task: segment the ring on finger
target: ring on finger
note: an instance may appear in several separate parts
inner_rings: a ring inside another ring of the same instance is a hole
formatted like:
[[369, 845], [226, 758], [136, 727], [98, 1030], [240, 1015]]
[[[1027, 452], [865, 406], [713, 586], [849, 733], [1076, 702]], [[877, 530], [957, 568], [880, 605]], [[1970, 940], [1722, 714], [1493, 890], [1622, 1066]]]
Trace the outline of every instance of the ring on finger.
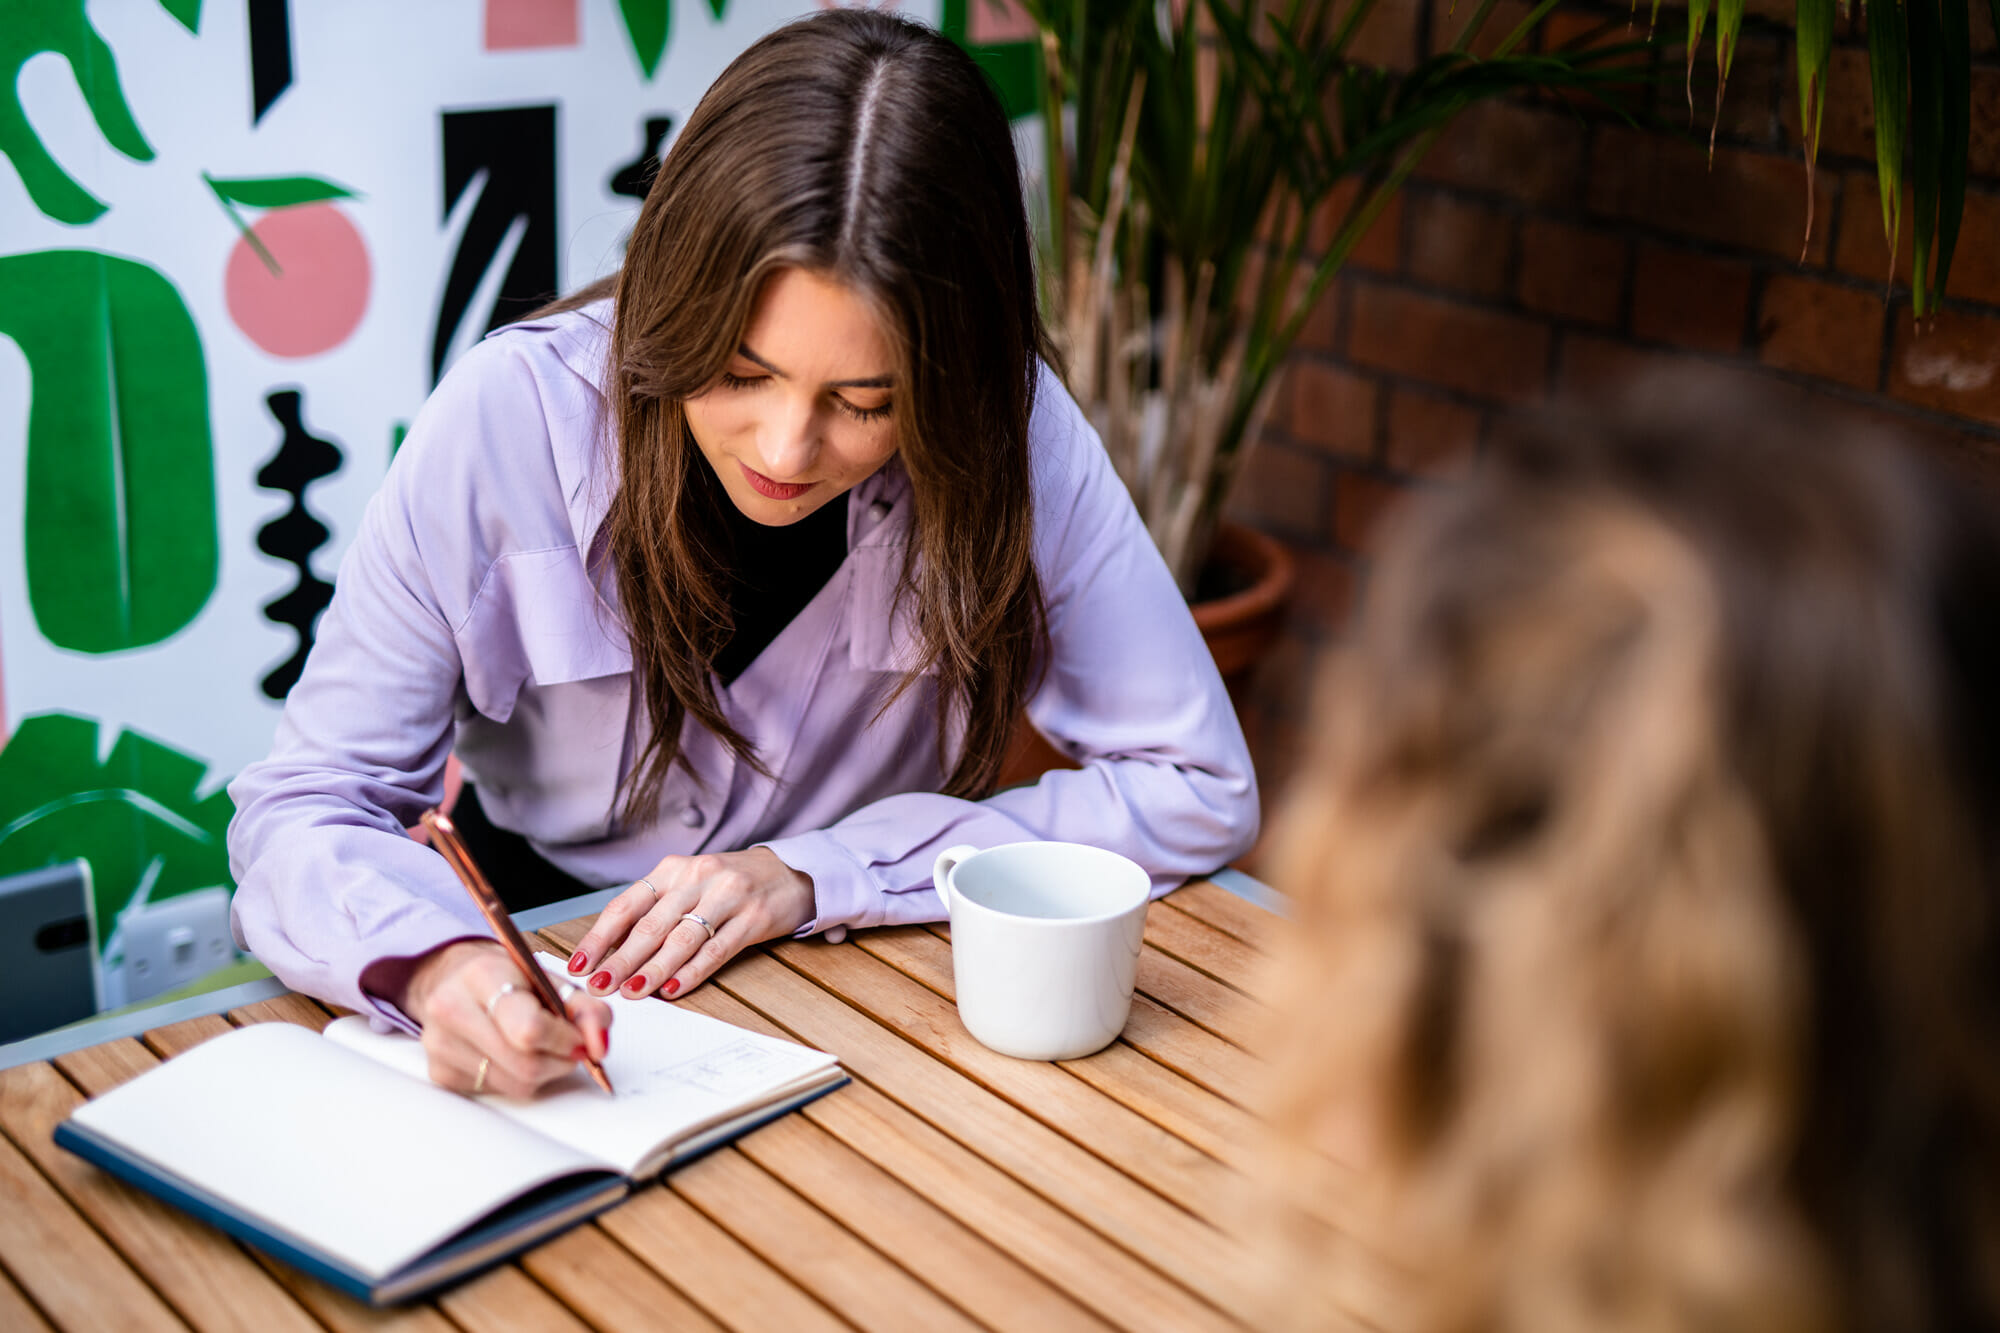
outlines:
[[472, 1090], [473, 1095], [477, 1095], [482, 1092], [490, 1066], [490, 1057], [482, 1057], [478, 1067]]
[[687, 912], [680, 917], [681, 921], [692, 921], [702, 927], [711, 941], [716, 936], [716, 929], [708, 920], [697, 913]]
[[661, 891], [646, 878], [642, 876], [633, 882], [636, 884], [644, 884], [652, 894], [655, 903], [657, 903], [661, 897]]
[[485, 1003], [484, 1008], [489, 1019], [493, 1018], [498, 1003], [507, 995], [515, 992], [518, 988], [511, 982], [502, 984]]

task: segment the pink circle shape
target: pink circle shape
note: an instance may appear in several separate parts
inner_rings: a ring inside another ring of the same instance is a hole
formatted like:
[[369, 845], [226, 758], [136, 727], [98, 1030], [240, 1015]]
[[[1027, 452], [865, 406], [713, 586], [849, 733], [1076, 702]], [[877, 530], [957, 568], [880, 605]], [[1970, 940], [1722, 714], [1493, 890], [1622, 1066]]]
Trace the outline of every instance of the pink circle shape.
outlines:
[[368, 305], [371, 269], [367, 248], [355, 226], [330, 202], [275, 208], [250, 229], [280, 266], [275, 275], [246, 239], [240, 238], [229, 255], [225, 275], [225, 300], [232, 319], [252, 342], [275, 357], [300, 358], [321, 354], [341, 344], [354, 332]]

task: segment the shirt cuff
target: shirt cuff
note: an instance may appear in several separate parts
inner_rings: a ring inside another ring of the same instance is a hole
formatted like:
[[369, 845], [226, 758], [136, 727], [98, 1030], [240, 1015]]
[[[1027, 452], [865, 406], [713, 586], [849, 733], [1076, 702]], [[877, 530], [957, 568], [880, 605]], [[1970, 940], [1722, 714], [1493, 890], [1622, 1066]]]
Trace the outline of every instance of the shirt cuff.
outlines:
[[815, 901], [815, 918], [794, 932], [794, 938], [804, 938], [824, 930], [828, 942], [837, 943], [845, 938], [847, 926], [866, 926], [881, 914], [881, 893], [864, 867], [828, 831], [818, 830], [755, 844], [769, 849], [786, 865], [812, 879]]

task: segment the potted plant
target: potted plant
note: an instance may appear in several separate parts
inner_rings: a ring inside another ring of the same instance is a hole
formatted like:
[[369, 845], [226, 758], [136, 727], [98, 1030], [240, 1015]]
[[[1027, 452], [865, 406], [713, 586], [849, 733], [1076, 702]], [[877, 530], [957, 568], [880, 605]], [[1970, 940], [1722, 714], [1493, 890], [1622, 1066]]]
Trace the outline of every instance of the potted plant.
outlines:
[[[1400, 73], [1353, 59], [1350, 47], [1379, 0], [1353, 0], [1336, 14], [1331, 0], [1293, 0], [1276, 6], [1218, 0], [1021, 0], [1040, 31], [1045, 152], [1040, 224], [1046, 307], [1071, 389], [1098, 432], [1185, 595], [1199, 599], [1222, 508], [1302, 325], [1356, 244], [1449, 120], [1478, 100], [1529, 88], [1600, 86], [1631, 78], [1628, 45], [1540, 55], [1522, 52], [1523, 43], [1556, 2], [1544, 0], [1482, 57], [1470, 55], [1496, 5], [1483, 0], [1469, 11], [1449, 48]], [[1344, 207], [1325, 250], [1307, 259], [1314, 217], [1338, 195]], [[1219, 549], [1239, 563], [1262, 552], [1256, 540], [1230, 533]]]

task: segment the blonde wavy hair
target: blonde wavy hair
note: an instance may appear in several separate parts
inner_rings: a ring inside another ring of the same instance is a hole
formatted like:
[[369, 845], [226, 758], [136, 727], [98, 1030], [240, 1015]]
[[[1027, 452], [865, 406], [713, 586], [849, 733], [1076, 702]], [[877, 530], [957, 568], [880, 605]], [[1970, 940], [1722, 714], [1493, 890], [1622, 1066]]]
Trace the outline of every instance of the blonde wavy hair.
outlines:
[[1277, 830], [1273, 879], [1296, 900], [1296, 925], [1277, 964], [1268, 1115], [1274, 1133], [1264, 1251], [1277, 1264], [1271, 1325], [1439, 1330], [1808, 1330], [1990, 1327], [2000, 1322], [2000, 968], [1994, 916], [2000, 795], [2000, 622], [2000, 528], [1970, 501], [1891, 449], [1778, 404], [1683, 381], [1650, 385], [1608, 412], [1550, 420], [1494, 453], [1469, 485], [1412, 511], [1384, 551], [1360, 623], [1325, 684], [1311, 759]]

